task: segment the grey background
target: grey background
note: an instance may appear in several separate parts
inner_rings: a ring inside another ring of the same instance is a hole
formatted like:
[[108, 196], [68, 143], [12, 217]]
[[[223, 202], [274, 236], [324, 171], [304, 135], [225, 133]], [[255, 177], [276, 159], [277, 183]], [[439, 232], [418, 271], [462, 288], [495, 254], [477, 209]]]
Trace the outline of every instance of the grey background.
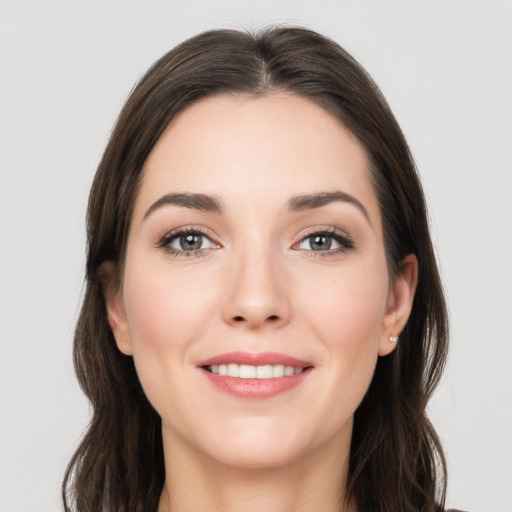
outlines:
[[512, 267], [510, 262], [512, 249], [512, 1], [316, 0], [200, 1], [43, 1], [1, 0], [0, 5], [0, 512], [41, 512], [61, 510], [59, 488], [64, 468], [87, 422], [89, 408], [75, 381], [71, 360], [71, 338], [82, 291], [84, 260], [84, 217], [89, 186], [115, 118], [135, 81], [155, 59], [185, 38], [212, 27], [252, 28], [282, 22], [309, 26], [334, 38], [366, 66], [386, 95], [408, 139], [422, 175], [431, 208], [432, 226], [449, 302], [453, 334], [451, 356], [444, 381], [431, 404], [431, 413], [445, 446], [450, 472], [448, 504], [476, 512], [512, 512]]

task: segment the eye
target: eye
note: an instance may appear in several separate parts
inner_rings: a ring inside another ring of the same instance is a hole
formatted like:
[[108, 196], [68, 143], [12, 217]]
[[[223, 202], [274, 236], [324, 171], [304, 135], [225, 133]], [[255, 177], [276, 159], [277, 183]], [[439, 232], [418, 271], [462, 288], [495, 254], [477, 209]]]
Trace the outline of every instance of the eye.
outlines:
[[197, 229], [183, 229], [169, 233], [162, 238], [157, 246], [164, 248], [173, 255], [200, 255], [205, 250], [219, 247], [213, 242], [209, 236]]
[[187, 251], [195, 251], [203, 249], [212, 247], [214, 245], [206, 236], [199, 233], [189, 233], [175, 236], [172, 240], [168, 242], [168, 246], [178, 250]]
[[325, 251], [338, 248], [341, 245], [332, 238], [334, 237], [324, 234], [314, 234], [316, 235], [311, 235], [301, 241], [299, 248], [308, 250], [319, 251]]
[[354, 244], [350, 236], [336, 230], [330, 231], [318, 231], [310, 234], [302, 239], [296, 246], [299, 249], [316, 252], [331, 253], [329, 254], [344, 252], [350, 249], [354, 248]]

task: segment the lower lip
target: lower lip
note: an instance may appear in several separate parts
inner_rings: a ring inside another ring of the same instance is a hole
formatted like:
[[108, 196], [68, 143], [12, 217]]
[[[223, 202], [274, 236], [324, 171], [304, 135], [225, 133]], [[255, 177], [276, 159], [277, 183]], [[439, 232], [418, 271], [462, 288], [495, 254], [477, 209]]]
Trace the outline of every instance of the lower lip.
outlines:
[[258, 379], [256, 378], [244, 379], [233, 377], [222, 376], [203, 370], [206, 375], [212, 384], [222, 391], [235, 396], [243, 398], [261, 399], [270, 398], [299, 386], [309, 374], [310, 369], [306, 369], [301, 373], [296, 375], [283, 377], [276, 377], [269, 379]]

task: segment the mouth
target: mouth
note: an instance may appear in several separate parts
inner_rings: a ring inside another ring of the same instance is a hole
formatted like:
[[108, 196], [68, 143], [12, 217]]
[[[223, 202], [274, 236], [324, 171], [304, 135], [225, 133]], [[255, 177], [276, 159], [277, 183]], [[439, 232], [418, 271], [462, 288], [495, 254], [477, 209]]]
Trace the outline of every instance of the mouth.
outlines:
[[272, 365], [257, 365], [259, 366], [245, 364], [229, 363], [230, 364], [210, 365], [203, 366], [204, 369], [212, 374], [243, 379], [260, 379], [262, 380], [285, 377], [289, 377], [300, 374], [313, 367], [310, 366], [302, 367], [296, 367], [282, 364]]
[[243, 398], [269, 398], [298, 386], [303, 382], [314, 367], [311, 363], [283, 354], [267, 352], [257, 354], [242, 352], [232, 352], [214, 357], [204, 361], [197, 365], [205, 374], [213, 385], [219, 389], [232, 395]]

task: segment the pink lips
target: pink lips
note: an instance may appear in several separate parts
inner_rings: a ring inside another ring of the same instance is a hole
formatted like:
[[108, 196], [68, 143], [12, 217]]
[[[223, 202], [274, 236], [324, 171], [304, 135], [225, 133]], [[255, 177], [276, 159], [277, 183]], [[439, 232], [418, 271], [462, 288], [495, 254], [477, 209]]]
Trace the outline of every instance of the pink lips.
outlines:
[[286, 366], [300, 367], [305, 368], [313, 365], [309, 362], [302, 360], [283, 354], [271, 352], [254, 353], [240, 352], [231, 352], [212, 357], [198, 363], [197, 366], [207, 366], [232, 363], [239, 364], [244, 364], [257, 366], [264, 365], [275, 365], [282, 364]]
[[[310, 362], [302, 360], [283, 354], [268, 352], [254, 354], [245, 352], [229, 352], [199, 362], [197, 366], [204, 369], [203, 372], [212, 384], [222, 391], [240, 398], [262, 399], [269, 398], [298, 386], [306, 379], [312, 366]], [[232, 363], [256, 366], [271, 365], [281, 365], [307, 369], [301, 373], [291, 376], [262, 379], [252, 378], [246, 379], [217, 375], [207, 371], [205, 367]]]

